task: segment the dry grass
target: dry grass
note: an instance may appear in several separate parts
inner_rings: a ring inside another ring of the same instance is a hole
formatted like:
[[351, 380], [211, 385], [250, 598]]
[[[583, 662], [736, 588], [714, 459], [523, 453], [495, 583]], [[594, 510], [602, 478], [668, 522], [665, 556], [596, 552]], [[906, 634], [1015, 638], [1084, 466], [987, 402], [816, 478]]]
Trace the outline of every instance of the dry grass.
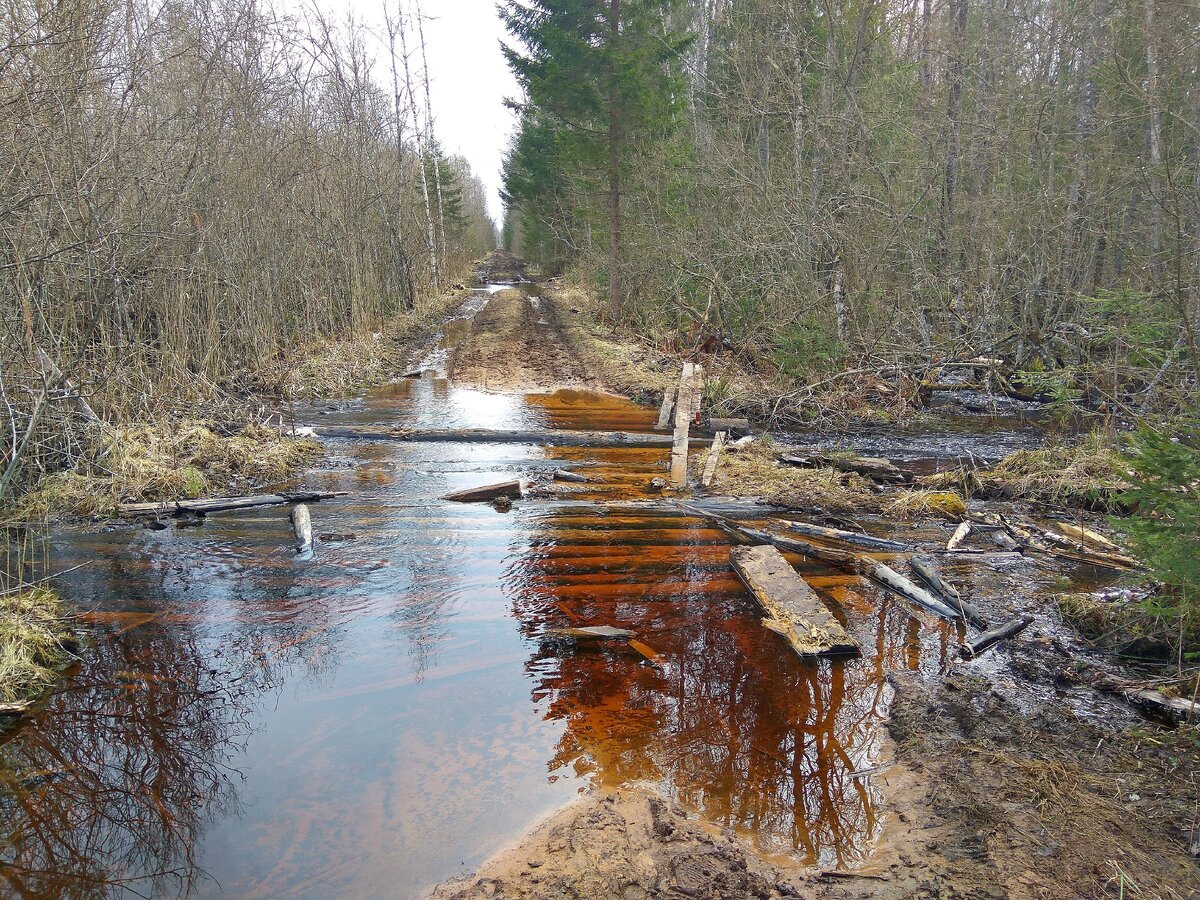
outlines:
[[44, 588], [35, 587], [0, 595], [0, 703], [18, 703], [35, 698], [54, 682], [59, 672], [70, 663], [77, 648], [76, 639], [64, 622], [62, 604], [55, 592]]
[[344, 396], [357, 394], [402, 375], [414, 340], [441, 323], [450, 309], [458, 305], [471, 293], [468, 289], [454, 290], [418, 302], [417, 308], [388, 323], [381, 331], [345, 339], [309, 345], [286, 361], [281, 372], [275, 376], [281, 395], [290, 399]]
[[910, 519], [936, 516], [955, 522], [962, 521], [968, 511], [966, 502], [958, 493], [951, 491], [914, 489], [901, 491], [886, 506], [886, 511], [896, 516]]
[[1011, 455], [992, 468], [974, 474], [978, 491], [985, 496], [1029, 500], [1090, 508], [1107, 508], [1129, 486], [1124, 479], [1126, 469], [1108, 437], [1100, 433], [1093, 433], [1077, 445], [1062, 444], [1035, 450], [1021, 450]]
[[[803, 468], [781, 465], [776, 458], [778, 450], [770, 439], [759, 439], [743, 449], [723, 453], [711, 487], [715, 493], [745, 496], [756, 496], [790, 506], [829, 510], [878, 510], [879, 502], [870, 482], [859, 475], [843, 473], [831, 468]], [[702, 467], [707, 454], [694, 454], [694, 466]]]
[[53, 513], [90, 517], [112, 515], [119, 503], [179, 499], [193, 499], [251, 485], [277, 481], [320, 458], [323, 446], [313, 438], [294, 438], [274, 429], [253, 424], [224, 437], [202, 422], [186, 422], [167, 426], [138, 426], [110, 430], [103, 449], [95, 460], [84, 460], [73, 470], [61, 472], [44, 479], [37, 488], [20, 498], [5, 517], [12, 522], [38, 521]]

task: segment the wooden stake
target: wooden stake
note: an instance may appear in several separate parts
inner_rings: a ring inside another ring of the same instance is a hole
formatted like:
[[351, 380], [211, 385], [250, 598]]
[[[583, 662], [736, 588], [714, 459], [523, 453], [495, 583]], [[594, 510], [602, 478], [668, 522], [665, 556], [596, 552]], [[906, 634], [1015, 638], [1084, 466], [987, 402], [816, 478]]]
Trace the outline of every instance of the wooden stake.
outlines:
[[675, 404], [678, 389], [678, 385], [672, 385], [666, 390], [660, 407], [658, 419], [655, 426], [655, 430], [664, 431], [670, 429], [670, 416]]

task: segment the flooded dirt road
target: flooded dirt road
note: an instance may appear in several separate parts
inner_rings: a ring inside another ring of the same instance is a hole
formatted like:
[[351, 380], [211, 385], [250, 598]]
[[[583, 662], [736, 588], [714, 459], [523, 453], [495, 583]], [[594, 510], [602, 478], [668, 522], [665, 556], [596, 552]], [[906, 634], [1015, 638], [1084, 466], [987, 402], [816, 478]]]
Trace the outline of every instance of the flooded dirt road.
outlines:
[[[810, 865], [847, 869], [868, 860], [888, 815], [879, 802], [891, 754], [886, 732], [890, 672], [936, 672], [946, 666], [959, 637], [954, 628], [852, 577], [808, 566], [800, 570], [834, 604], [865, 651], [859, 659], [801, 662], [769, 631], [728, 565], [728, 538], [703, 519], [601, 511], [578, 501], [645, 496], [645, 484], [666, 469], [669, 450], [556, 448], [495, 444], [431, 444], [330, 440], [325, 461], [295, 485], [351, 494], [311, 508], [318, 546], [312, 558], [295, 555], [286, 511], [270, 508], [211, 516], [201, 524], [179, 520], [162, 530], [104, 527], [61, 530], [52, 539], [58, 569], [86, 563], [60, 585], [93, 633], [94, 647], [41, 711], [0, 745], [0, 811], [8, 824], [0, 851], [0, 881], [9, 893], [33, 897], [93, 896], [96, 892], [243, 897], [415, 896], [472, 867], [587, 786], [650, 785], [694, 814], [746, 836], [763, 851]], [[513, 352], [496, 335], [554, 324], [521, 293], [480, 291], [419, 364], [426, 374], [397, 381], [363, 400], [298, 409], [299, 424], [347, 423], [437, 427], [650, 430], [656, 411], [574, 388], [547, 394], [484, 392], [501, 359], [463, 347]], [[561, 497], [518, 503], [511, 512], [436, 499], [449, 491], [518, 476], [545, 482], [561, 466], [602, 477], [603, 482], [558, 487]], [[1021, 560], [997, 571], [964, 562], [947, 573], [980, 599], [1051, 586], [1055, 575]], [[625, 646], [580, 646], [544, 639], [546, 628], [608, 624], [632, 630], [658, 662]]]

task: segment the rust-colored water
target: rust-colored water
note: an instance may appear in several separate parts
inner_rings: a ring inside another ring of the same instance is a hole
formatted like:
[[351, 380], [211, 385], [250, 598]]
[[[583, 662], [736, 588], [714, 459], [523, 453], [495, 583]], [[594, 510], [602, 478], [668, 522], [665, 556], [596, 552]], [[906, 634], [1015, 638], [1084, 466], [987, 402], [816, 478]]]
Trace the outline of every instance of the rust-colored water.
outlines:
[[[89, 562], [61, 584], [94, 633], [94, 647], [39, 714], [0, 746], [0, 881], [6, 893], [47, 897], [90, 895], [109, 887], [143, 894], [253, 897], [412, 896], [434, 882], [469, 869], [594, 778], [605, 784], [654, 783], [697, 813], [745, 832], [765, 849], [824, 864], [852, 865], [867, 854], [881, 822], [876, 768], [887, 760], [883, 734], [888, 670], [939, 668], [956, 637], [942, 625], [844, 575], [812, 569], [813, 583], [836, 603], [865, 652], [860, 660], [801, 662], [768, 630], [727, 566], [727, 541], [708, 522], [680, 517], [620, 514], [573, 502], [641, 495], [646, 481], [666, 468], [667, 451], [553, 449], [524, 446], [339, 442], [305, 484], [354, 493], [313, 507], [314, 530], [323, 537], [313, 560], [295, 557], [285, 509], [271, 508], [213, 516], [202, 527], [63, 531], [54, 538], [57, 568]], [[434, 377], [406, 381], [328, 415], [343, 421], [470, 427], [648, 428], [656, 411], [582, 393], [514, 398], [460, 390]], [[566, 486], [556, 502], [525, 502], [509, 513], [435, 499], [452, 489], [569, 466], [603, 477], [603, 483]], [[542, 640], [547, 626], [618, 625], [632, 630], [659, 665], [627, 646], [577, 647]]]

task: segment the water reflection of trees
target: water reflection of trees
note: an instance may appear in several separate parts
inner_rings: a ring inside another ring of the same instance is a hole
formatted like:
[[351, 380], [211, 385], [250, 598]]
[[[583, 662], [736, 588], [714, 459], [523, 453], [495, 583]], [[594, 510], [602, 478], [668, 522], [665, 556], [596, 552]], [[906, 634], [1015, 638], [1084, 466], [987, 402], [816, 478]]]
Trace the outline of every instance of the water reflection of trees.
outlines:
[[193, 849], [208, 820], [236, 806], [236, 774], [229, 765], [248, 733], [245, 690], [231, 691], [221, 686], [188, 632], [162, 630], [140, 642], [100, 641], [88, 666], [93, 672], [122, 672], [118, 680], [81, 677], [51, 700], [47, 709], [0, 750], [0, 803], [6, 808], [0, 881], [15, 896], [95, 896], [116, 885], [145, 896], [187, 892], [199, 876]]
[[[941, 637], [932, 628], [927, 635], [905, 607], [879, 596], [857, 597], [849, 620], [865, 651], [858, 660], [805, 662], [784, 651], [773, 635], [761, 628], [749, 599], [706, 565], [697, 567], [691, 547], [679, 546], [673, 559], [631, 580], [626, 596], [587, 600], [572, 591], [568, 608], [579, 624], [613, 624], [636, 628], [670, 663], [665, 673], [640, 665], [638, 657], [613, 649], [543, 645], [527, 665], [536, 682], [535, 695], [550, 698], [548, 716], [566, 723], [552, 767], [591, 771], [605, 784], [659, 781], [690, 807], [722, 825], [749, 830], [769, 849], [797, 853], [814, 862], [848, 864], [861, 859], [878, 827], [878, 791], [868, 772], [883, 760], [884, 721], [890, 696], [886, 671], [920, 666], [922, 657], [937, 654]], [[526, 558], [526, 574], [513, 599], [517, 615], [532, 634], [548, 623], [566, 624], [554, 588], [561, 569], [540, 569], [536, 550]], [[676, 600], [653, 599], [648, 584], [690, 575], [696, 590]], [[611, 532], [614, 545], [622, 539], [619, 531]]]

